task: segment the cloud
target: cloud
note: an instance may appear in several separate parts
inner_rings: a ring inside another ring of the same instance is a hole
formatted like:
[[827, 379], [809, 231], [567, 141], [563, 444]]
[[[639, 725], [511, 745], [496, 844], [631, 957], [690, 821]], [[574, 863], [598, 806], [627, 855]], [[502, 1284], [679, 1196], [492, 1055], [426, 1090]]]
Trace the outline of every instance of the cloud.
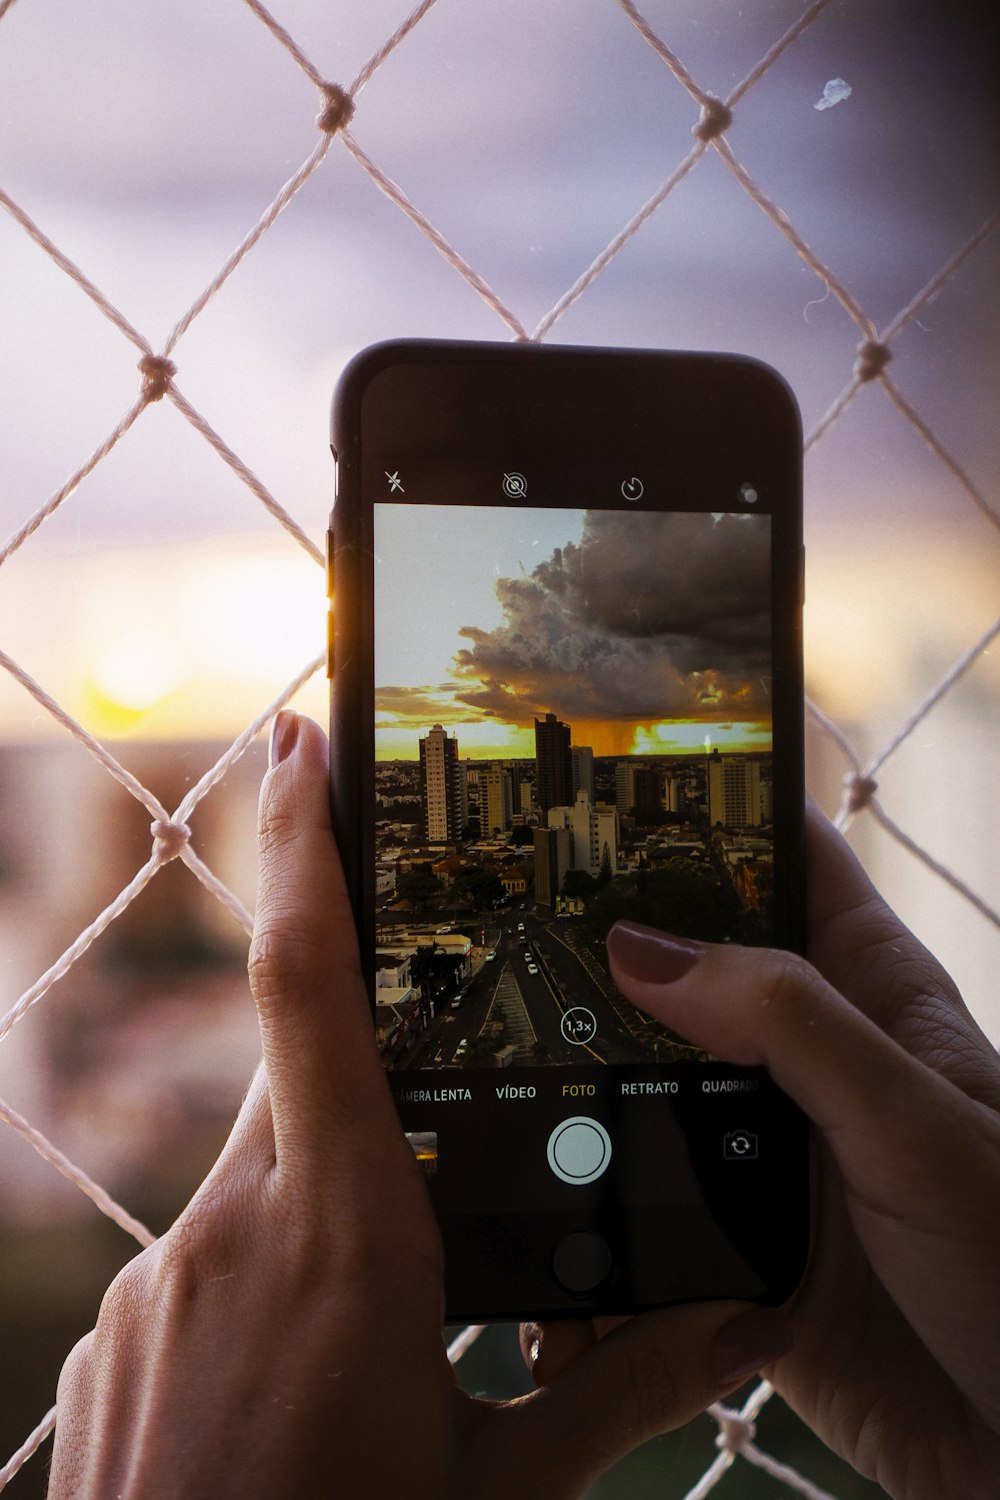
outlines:
[[375, 689], [375, 727], [415, 727], [424, 730], [434, 723], [478, 723], [481, 715], [454, 698], [454, 684], [445, 683], [437, 686], [383, 686]]
[[674, 718], [698, 718], [710, 723], [766, 717], [770, 711], [768, 692], [768, 522], [763, 516], [588, 512], [580, 543], [560, 548], [525, 577], [499, 579], [495, 588], [505, 618], [490, 632], [469, 625], [460, 632], [470, 644], [456, 652], [453, 670], [459, 685], [456, 696], [481, 716], [524, 725], [535, 715], [552, 710], [571, 723], [575, 719], [656, 722]]

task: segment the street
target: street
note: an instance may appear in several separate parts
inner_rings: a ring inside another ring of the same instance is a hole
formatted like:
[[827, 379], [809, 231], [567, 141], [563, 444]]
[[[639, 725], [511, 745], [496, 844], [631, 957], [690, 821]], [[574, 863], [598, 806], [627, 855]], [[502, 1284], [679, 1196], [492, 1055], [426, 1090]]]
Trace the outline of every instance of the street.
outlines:
[[574, 939], [574, 917], [541, 919], [529, 910], [516, 910], [463, 924], [460, 918], [456, 928], [486, 942], [475, 950], [472, 976], [462, 983], [466, 992], [457, 1006], [444, 999], [434, 1019], [394, 1070], [494, 1066], [496, 1057], [515, 1066], [666, 1062], [678, 1054], [660, 1028], [620, 997], [604, 971]]

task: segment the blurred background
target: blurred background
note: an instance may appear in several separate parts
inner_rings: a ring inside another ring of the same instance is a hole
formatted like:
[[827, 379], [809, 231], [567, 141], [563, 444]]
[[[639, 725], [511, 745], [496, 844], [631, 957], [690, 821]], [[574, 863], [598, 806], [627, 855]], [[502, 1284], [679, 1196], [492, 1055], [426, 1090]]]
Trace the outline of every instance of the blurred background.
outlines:
[[[325, 602], [321, 568], [168, 397], [147, 406], [112, 450], [26, 538], [22, 529], [106, 441], [139, 396], [141, 352], [9, 211], [0, 215], [0, 547], [0, 647], [170, 810], [323, 647]], [[250, 3], [9, 0], [0, 5], [0, 189], [119, 310], [155, 353], [320, 140], [316, 84]], [[699, 107], [615, 0], [436, 1], [358, 91], [349, 134], [530, 333], [692, 152]], [[966, 0], [834, 0], [808, 9], [797, 0], [645, 0], [643, 15], [705, 93], [725, 97], [802, 16], [817, 15], [738, 103], [725, 139], [740, 164], [880, 333], [974, 239], [997, 199], [995, 25], [987, 6]], [[996, 421], [998, 236], [984, 235], [892, 342], [887, 374], [927, 429], [923, 435], [872, 380], [806, 452], [806, 690], [867, 766], [996, 618], [1000, 604]], [[158, 1234], [171, 1222], [220, 1148], [258, 1054], [241, 925], [175, 860], [0, 1041], [0, 1095]], [[315, 171], [172, 347], [177, 389], [318, 547], [333, 494], [327, 428], [330, 393], [343, 363], [361, 346], [396, 335], [507, 339], [513, 332], [336, 136]], [[550, 342], [738, 350], [770, 361], [791, 381], [810, 435], [851, 380], [862, 332], [836, 295], [709, 148], [545, 335]], [[0, 671], [0, 1017], [4, 1016], [148, 860], [150, 815], [8, 671]], [[0, 1124], [0, 1464], [45, 1414], [67, 1349], [92, 1324], [104, 1285], [137, 1246], [14, 1132]], [[879, 805], [929, 855], [995, 908], [1000, 673], [997, 648], [984, 650], [877, 772]], [[1000, 1038], [1000, 930], [983, 912], [864, 813], [849, 834], [888, 899], [955, 976], [985, 1030]], [[409, 14], [406, 0], [274, 0], [273, 13], [319, 76], [348, 87]], [[265, 751], [256, 741], [192, 814], [192, 846], [238, 899], [253, 910], [255, 802]], [[707, 1417], [683, 1434], [648, 1446], [593, 1489], [596, 1496], [681, 1495], [713, 1461], [715, 1424]], [[876, 1494], [810, 1441], [776, 1400], [761, 1417], [760, 1442], [842, 1496]], [[510, 1329], [492, 1329], [463, 1362], [463, 1381], [492, 1395], [524, 1386]], [[832, 736], [809, 723], [809, 784], [832, 816], [851, 762]], [[776, 1481], [738, 1462], [719, 1486], [724, 1497], [786, 1493]], [[8, 1486], [15, 1498], [45, 1494], [44, 1452]], [[321, 673], [296, 696], [296, 707], [326, 717]]]

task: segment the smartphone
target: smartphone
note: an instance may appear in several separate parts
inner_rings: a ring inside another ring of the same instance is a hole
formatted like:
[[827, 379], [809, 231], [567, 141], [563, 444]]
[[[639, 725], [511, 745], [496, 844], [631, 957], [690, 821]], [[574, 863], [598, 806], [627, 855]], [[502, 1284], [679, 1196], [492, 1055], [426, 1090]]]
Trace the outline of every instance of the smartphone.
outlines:
[[801, 436], [797, 407], [784, 380], [755, 359], [719, 354], [417, 341], [376, 345], [351, 361], [334, 396], [332, 439], [337, 478], [329, 538], [332, 809], [359, 932], [377, 1039], [403, 1127], [425, 1176], [444, 1240], [448, 1320], [620, 1314], [700, 1298], [784, 1301], [800, 1279], [809, 1244], [806, 1120], [763, 1070], [732, 1066], [699, 1050], [629, 1005], [609, 977], [604, 938], [619, 917], [699, 938], [800, 949], [803, 938], [803, 790]]

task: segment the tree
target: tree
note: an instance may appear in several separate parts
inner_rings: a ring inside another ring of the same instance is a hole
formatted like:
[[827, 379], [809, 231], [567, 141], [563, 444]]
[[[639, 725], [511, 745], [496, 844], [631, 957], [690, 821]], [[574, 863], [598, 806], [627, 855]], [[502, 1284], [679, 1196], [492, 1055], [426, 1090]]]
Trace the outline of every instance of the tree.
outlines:
[[622, 876], [608, 883], [587, 906], [578, 930], [595, 958], [606, 968], [605, 938], [616, 920], [623, 919], [668, 930], [680, 936], [718, 943], [738, 936], [739, 911], [732, 895], [723, 888], [712, 868], [675, 856], [659, 869], [641, 872], [641, 876]]
[[427, 865], [415, 865], [406, 873], [397, 877], [396, 892], [398, 897], [411, 903], [415, 909], [421, 911], [425, 909], [432, 896], [441, 891], [443, 885]]
[[580, 898], [587, 900], [594, 895], [598, 888], [597, 883], [589, 873], [583, 870], [572, 869], [567, 871], [563, 882], [562, 895], [572, 898]]
[[505, 894], [503, 885], [495, 873], [486, 870], [479, 866], [467, 866], [457, 872], [451, 887], [451, 895], [456, 902], [469, 901], [476, 911], [482, 911], [490, 904], [501, 899]]

